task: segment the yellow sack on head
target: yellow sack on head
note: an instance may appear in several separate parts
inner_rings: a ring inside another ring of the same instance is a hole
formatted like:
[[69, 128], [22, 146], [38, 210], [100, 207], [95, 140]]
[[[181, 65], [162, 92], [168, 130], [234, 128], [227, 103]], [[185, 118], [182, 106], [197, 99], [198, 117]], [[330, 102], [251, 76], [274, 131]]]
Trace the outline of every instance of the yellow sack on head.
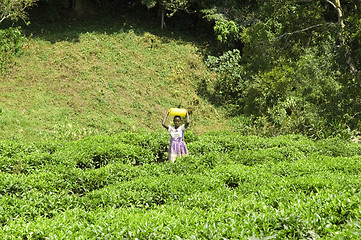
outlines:
[[187, 112], [187, 110], [186, 109], [174, 108], [170, 108], [169, 113], [170, 115], [174, 116], [178, 116], [185, 117]]

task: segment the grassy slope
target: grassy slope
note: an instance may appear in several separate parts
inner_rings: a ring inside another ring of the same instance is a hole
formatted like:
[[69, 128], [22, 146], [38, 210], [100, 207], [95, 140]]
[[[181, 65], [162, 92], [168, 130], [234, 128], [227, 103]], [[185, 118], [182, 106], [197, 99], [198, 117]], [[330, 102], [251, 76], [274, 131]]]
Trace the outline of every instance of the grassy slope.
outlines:
[[192, 127], [193, 132], [202, 132], [208, 129], [219, 129], [224, 127], [224, 117], [221, 112], [197, 95], [198, 83], [203, 79], [208, 79], [214, 77], [207, 70], [202, 61], [202, 47], [197, 46], [197, 38], [185, 40], [183, 36], [170, 30], [162, 31], [158, 29], [158, 24], [143, 25], [121, 17], [100, 20], [82, 21], [70, 20], [66, 22], [43, 25], [34, 24], [25, 30], [30, 36], [21, 58], [17, 60], [15, 65], [2, 79], [0, 85], [0, 124], [1, 138], [6, 139], [10, 138], [25, 140], [64, 138], [69, 139], [76, 139], [83, 136], [100, 133], [107, 134], [125, 130], [143, 129], [150, 130], [161, 129], [161, 120], [168, 108], [181, 106], [189, 109], [191, 113]]

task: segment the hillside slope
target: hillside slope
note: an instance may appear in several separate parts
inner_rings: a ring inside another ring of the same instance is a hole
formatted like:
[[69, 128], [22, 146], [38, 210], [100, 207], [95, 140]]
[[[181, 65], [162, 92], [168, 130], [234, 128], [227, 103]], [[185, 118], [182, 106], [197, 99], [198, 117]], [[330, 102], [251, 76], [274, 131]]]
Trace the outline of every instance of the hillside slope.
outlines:
[[22, 56], [16, 62], [10, 71], [3, 76], [0, 85], [0, 124], [1, 138], [6, 139], [12, 138], [29, 140], [59, 138], [74, 139], [93, 134], [101, 133], [110, 134], [118, 131], [143, 129], [148, 130], [161, 130], [161, 121], [168, 108], [181, 106], [189, 109], [192, 121], [191, 130], [195, 132], [203, 132], [210, 128], [219, 129], [224, 127], [224, 115], [197, 94], [197, 89], [202, 80], [214, 77], [205, 67], [202, 60], [201, 48], [191, 40], [184, 40], [181, 35], [167, 31], [162, 32], [151, 25], [143, 26], [120, 17], [116, 19], [94, 20], [88, 22], [71, 20], [62, 24], [36, 25], [25, 29], [29, 37]]

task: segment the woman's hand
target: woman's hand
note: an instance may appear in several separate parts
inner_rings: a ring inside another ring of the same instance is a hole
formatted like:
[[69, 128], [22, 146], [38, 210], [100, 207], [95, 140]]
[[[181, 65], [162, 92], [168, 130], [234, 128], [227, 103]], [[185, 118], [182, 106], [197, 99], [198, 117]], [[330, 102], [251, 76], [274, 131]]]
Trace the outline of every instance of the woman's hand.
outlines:
[[189, 126], [190, 122], [189, 118], [188, 109], [186, 112], [186, 119], [185, 128], [187, 128]]

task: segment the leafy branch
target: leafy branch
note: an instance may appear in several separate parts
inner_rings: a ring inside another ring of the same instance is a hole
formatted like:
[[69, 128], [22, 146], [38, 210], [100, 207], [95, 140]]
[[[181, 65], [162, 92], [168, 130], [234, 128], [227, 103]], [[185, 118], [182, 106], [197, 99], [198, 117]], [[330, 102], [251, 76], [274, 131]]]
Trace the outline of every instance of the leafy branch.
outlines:
[[[275, 38], [275, 39], [279, 39], [285, 37], [285, 36], [289, 36], [295, 34], [304, 32], [312, 29], [315, 28], [323, 26], [325, 24], [315, 24], [317, 25], [309, 26], [309, 27], [294, 31], [295, 32], [288, 32], [280, 35], [276, 37]], [[327, 25], [330, 25], [330, 23], [327, 23]]]
[[34, 5], [37, 0], [2, 0], [0, 3], [0, 23], [7, 19], [16, 20], [21, 19], [25, 20], [27, 17], [26, 9], [31, 6]]

